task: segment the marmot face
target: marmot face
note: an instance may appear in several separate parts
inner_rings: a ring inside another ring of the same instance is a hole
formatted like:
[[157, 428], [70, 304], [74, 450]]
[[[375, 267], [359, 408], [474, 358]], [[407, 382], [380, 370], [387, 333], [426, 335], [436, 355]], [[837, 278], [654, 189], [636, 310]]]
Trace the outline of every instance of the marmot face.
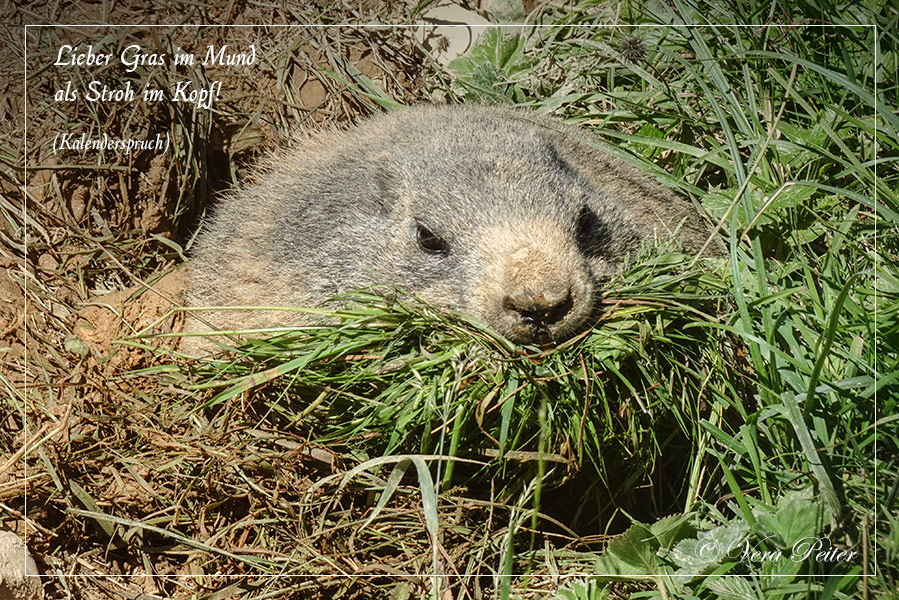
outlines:
[[534, 215], [533, 220], [507, 223], [486, 223], [473, 226], [467, 234], [450, 236], [441, 233], [443, 223], [432, 221], [426, 226], [416, 219], [410, 225], [404, 253], [407, 257], [393, 282], [411, 289], [428, 302], [453, 308], [481, 319], [507, 338], [518, 343], [558, 343], [587, 328], [594, 309], [599, 281], [593, 270], [602, 271], [602, 259], [587, 260], [580, 251], [575, 232]]
[[[343, 293], [385, 283], [414, 292], [427, 301], [477, 317], [517, 343], [558, 343], [590, 327], [603, 282], [644, 239], [679, 235], [688, 247], [699, 248], [706, 232], [689, 205], [656, 186], [649, 178], [593, 147], [588, 134], [552, 118], [519, 111], [478, 107], [418, 107], [376, 117], [352, 129], [319, 135], [269, 160], [267, 169], [219, 203], [207, 228], [198, 238], [192, 261], [191, 305], [198, 306], [312, 306]], [[296, 313], [222, 311], [207, 317], [227, 330], [296, 321]]]
[[603, 252], [610, 225], [601, 221], [590, 208], [591, 185], [563, 162], [543, 139], [521, 133], [518, 146], [500, 147], [486, 142], [474, 156], [469, 150], [476, 140], [458, 139], [444, 143], [439, 162], [422, 160], [427, 149], [411, 146], [382, 165], [381, 182], [389, 181], [387, 203], [397, 220], [384, 231], [405, 231], [389, 253], [403, 257], [391, 274], [394, 282], [409, 287], [427, 301], [452, 308], [477, 317], [514, 342], [530, 344], [558, 343], [589, 327], [601, 280], [610, 273]]

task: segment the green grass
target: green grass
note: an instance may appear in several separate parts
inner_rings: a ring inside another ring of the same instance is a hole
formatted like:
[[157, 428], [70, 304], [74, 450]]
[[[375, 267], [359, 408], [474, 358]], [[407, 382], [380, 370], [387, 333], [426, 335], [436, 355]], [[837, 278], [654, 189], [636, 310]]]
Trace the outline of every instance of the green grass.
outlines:
[[[636, 259], [633, 265], [608, 285], [603, 302], [604, 310], [593, 335], [581, 335], [552, 350], [517, 347], [477, 322], [426, 306], [407, 296], [394, 297], [389, 304], [375, 296], [349, 297], [350, 308], [329, 315], [341, 324], [304, 327], [276, 337], [250, 340], [236, 352], [237, 357], [213, 362], [200, 389], [221, 388], [202, 408], [231, 402], [249, 390], [266, 386], [271, 394], [264, 402], [268, 415], [286, 429], [300, 425], [309, 440], [362, 457], [404, 452], [453, 457], [495, 457], [486, 461], [483, 473], [511, 483], [532, 470], [530, 465], [558, 464], [576, 472], [586, 465], [609, 484], [631, 490], [642, 481], [668, 443], [659, 437], [663, 424], [688, 437], [706, 398], [704, 388], [718, 384], [707, 363], [720, 357], [714, 340], [724, 336], [717, 327], [717, 312], [724, 293], [724, 282], [703, 264], [690, 267], [690, 257], [657, 249]], [[605, 464], [624, 467], [616, 457], [630, 457], [626, 464], [629, 481], [623, 482]], [[454, 463], [450, 461], [442, 478], [445, 485], [452, 484]], [[517, 493], [515, 486], [498, 494], [504, 500]], [[565, 470], [547, 481], [565, 479]], [[314, 407], [305, 405], [314, 396]]]
[[[689, 478], [701, 488], [686, 507], [692, 524], [707, 533], [744, 523], [746, 538], [771, 551], [789, 548], [797, 534], [760, 523], [778, 513], [778, 502], [798, 490], [809, 495], [817, 507], [818, 526], [807, 529], [858, 550], [869, 540], [865, 558], [837, 569], [813, 560], [795, 566], [794, 573], [846, 573], [838, 585], [801, 577], [740, 580], [747, 593], [802, 596], [818, 588], [827, 595], [854, 594], [859, 589], [889, 592], [896, 587], [895, 506], [896, 299], [897, 153], [895, 15], [877, 2], [856, 10], [849, 22], [878, 23], [880, 27], [737, 28], [722, 23], [762, 24], [781, 8], [767, 3], [714, 4], [697, 11], [688, 3], [654, 13], [627, 3], [622, 9], [625, 20], [645, 24], [709, 23], [713, 26], [596, 29], [556, 28], [528, 33], [531, 52], [505, 39], [506, 57], [482, 70], [466, 62], [458, 89], [471, 99], [483, 96], [482, 89], [503, 89], [512, 100], [566, 114], [595, 130], [621, 157], [701, 203], [718, 222], [730, 249], [729, 306], [724, 309], [720, 330], [747, 351], [742, 375], [727, 359], [712, 363], [718, 371], [704, 391], [713, 405], [694, 422], [693, 446], [702, 451]], [[528, 60], [545, 68], [565, 62], [559, 57], [590, 57], [575, 80], [583, 92], [532, 100], [520, 84], [502, 84]], [[672, 539], [649, 543], [656, 533], [642, 535], [645, 555], [653, 559], [632, 570], [634, 555], [611, 551], [597, 566], [597, 574], [674, 573], [686, 565], [656, 551], [696, 535], [682, 532]], [[656, 582], [670, 594], [694, 593], [707, 598], [726, 591], [689, 580]], [[813, 22], [840, 23], [836, 7], [804, 5], [792, 9]], [[757, 573], [753, 565], [720, 562], [702, 565], [719, 573]], [[636, 65], [624, 60], [620, 49], [637, 47], [643, 55]], [[574, 25], [590, 20], [582, 13], [562, 17]], [[875, 571], [874, 552], [880, 577], [860, 580], [852, 576]], [[880, 44], [880, 64], [873, 60], [874, 43]], [[506, 67], [487, 87], [483, 79]]]

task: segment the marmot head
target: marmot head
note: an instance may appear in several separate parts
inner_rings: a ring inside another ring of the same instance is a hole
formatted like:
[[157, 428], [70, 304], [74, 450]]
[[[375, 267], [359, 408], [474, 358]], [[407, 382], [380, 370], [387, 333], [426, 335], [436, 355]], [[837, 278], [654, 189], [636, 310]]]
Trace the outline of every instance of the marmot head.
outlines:
[[[590, 327], [604, 280], [619, 268], [625, 256], [647, 238], [671, 235], [686, 218], [680, 239], [697, 248], [704, 238], [689, 206], [651, 183], [648, 178], [592, 147], [584, 132], [548, 117], [508, 110], [463, 106], [417, 108], [375, 117], [352, 129], [320, 135], [274, 157], [252, 183], [234, 192], [219, 205], [209, 228], [199, 237], [194, 260], [193, 305], [314, 305], [342, 293], [385, 283], [413, 291], [426, 301], [478, 317], [516, 343], [557, 343]], [[247, 323], [229, 322], [221, 325], [233, 328]]]
[[486, 118], [476, 113], [446, 113], [441, 123], [427, 131], [410, 127], [375, 159], [384, 238], [371, 269], [388, 276], [392, 283], [407, 287], [429, 302], [450, 307], [479, 318], [511, 340], [519, 343], [556, 344], [591, 326], [602, 281], [614, 271], [623, 255], [636, 247], [639, 237], [612, 200], [599, 190], [568, 161], [560, 133], [513, 119]]

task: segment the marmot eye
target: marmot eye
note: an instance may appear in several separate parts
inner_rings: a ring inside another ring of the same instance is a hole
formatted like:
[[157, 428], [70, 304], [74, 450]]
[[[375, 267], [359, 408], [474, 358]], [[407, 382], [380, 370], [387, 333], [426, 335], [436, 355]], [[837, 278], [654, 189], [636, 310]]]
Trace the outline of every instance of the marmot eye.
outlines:
[[444, 256], [449, 253], [449, 247], [446, 241], [422, 225], [417, 223], [416, 232], [416, 239], [419, 246], [423, 251], [429, 254]]

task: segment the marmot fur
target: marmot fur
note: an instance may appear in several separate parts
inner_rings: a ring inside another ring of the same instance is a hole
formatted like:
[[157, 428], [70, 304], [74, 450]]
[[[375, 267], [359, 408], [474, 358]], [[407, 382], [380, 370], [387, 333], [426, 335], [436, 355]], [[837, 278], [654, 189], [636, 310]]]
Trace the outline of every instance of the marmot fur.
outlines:
[[[473, 106], [426, 106], [377, 116], [352, 129], [321, 134], [269, 160], [253, 181], [230, 194], [216, 207], [206, 230], [198, 237], [191, 261], [190, 306], [312, 306], [341, 293], [384, 284], [409, 289], [426, 301], [476, 316], [516, 343], [556, 343], [590, 327], [602, 283], [645, 238], [670, 237], [676, 229], [688, 249], [699, 249], [707, 231], [689, 204], [636, 171], [588, 144], [589, 135], [556, 119], [528, 112]], [[297, 313], [278, 311], [220, 311], [202, 316], [224, 330], [264, 326], [297, 319]]]

